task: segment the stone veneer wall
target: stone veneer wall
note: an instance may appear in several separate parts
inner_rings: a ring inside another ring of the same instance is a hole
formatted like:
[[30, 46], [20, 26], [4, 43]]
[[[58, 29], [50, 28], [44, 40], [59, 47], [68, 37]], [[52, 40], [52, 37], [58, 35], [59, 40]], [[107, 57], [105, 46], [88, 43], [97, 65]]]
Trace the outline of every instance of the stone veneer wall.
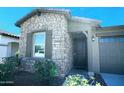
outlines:
[[68, 33], [68, 22], [65, 16], [61, 14], [46, 13], [42, 13], [41, 16], [36, 15], [30, 18], [21, 25], [21, 31], [20, 44], [19, 48], [20, 52], [20, 56], [21, 56], [25, 57], [26, 55], [26, 48], [27, 44], [26, 46], [27, 33], [38, 31], [45, 31], [43, 30], [48, 31], [52, 31], [52, 59], [56, 64], [58, 68], [59, 72], [58, 75], [63, 77], [64, 76], [69, 72], [72, 66], [72, 43], [70, 35]]

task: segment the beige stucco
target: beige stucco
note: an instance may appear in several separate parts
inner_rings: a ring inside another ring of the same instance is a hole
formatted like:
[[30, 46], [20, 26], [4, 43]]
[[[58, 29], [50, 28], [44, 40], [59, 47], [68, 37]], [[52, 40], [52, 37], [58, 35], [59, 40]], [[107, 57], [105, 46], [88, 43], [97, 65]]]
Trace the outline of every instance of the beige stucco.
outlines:
[[[80, 33], [86, 35], [87, 39], [87, 44], [88, 60], [88, 71], [93, 72], [98, 72], [96, 73], [100, 72], [99, 63], [99, 52], [98, 41], [98, 37], [95, 36], [95, 31], [96, 29], [94, 28], [99, 27], [99, 21], [96, 21], [89, 19], [82, 18], [84, 19], [80, 18], [77, 18], [77, 16], [74, 20], [74, 17], [72, 21], [71, 19], [69, 22], [69, 32], [72, 33]], [[95, 38], [95, 40], [91, 40], [94, 38]], [[76, 20], [79, 19], [81, 20]]]

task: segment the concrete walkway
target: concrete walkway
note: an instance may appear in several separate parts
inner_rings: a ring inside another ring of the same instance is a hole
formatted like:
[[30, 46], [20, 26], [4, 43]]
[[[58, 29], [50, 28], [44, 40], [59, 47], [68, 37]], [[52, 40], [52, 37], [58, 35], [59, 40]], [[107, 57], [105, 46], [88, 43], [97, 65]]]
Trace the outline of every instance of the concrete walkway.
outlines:
[[124, 75], [117, 74], [113, 74], [101, 73], [102, 77], [108, 86], [124, 86]]

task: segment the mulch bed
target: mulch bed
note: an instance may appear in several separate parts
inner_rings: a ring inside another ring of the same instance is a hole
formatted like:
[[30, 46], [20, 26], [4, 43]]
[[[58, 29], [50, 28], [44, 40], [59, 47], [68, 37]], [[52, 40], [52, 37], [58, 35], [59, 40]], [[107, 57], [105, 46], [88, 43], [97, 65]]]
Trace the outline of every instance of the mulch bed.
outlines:
[[15, 73], [14, 80], [12, 81], [8, 81], [10, 82], [2, 85], [3, 86], [61, 86], [63, 84], [64, 80], [65, 79], [56, 77], [55, 78], [53, 81], [52, 79], [50, 83], [48, 83], [48, 82], [44, 80], [45, 81], [40, 81], [36, 76], [35, 74], [29, 72], [23, 71], [19, 71]]
[[54, 81], [53, 79], [52, 82], [50, 82], [50, 85], [46, 79], [46, 81], [44, 80], [45, 81], [40, 81], [36, 76], [35, 74], [29, 72], [23, 71], [21, 71], [15, 74], [14, 85], [17, 86], [58, 86], [62, 85], [62, 84], [64, 80], [61, 78], [55, 77]]
[[31, 73], [23, 71], [20, 71], [16, 73], [14, 79], [14, 85], [17, 86], [29, 86], [38, 85], [36, 86], [40, 85], [40, 83], [38, 79], [37, 79], [33, 73]]
[[[7, 84], [4, 86], [62, 86], [62, 85], [65, 80], [65, 78], [63, 78], [55, 77], [55, 78], [53, 81], [52, 79], [49, 85], [48, 82], [44, 80], [45, 81], [40, 81], [36, 76], [35, 74], [29, 72], [23, 71], [19, 71], [15, 73], [15, 75], [14, 80], [12, 84]], [[100, 83], [102, 84], [100, 85], [106, 86], [107, 86], [107, 85], [103, 79], [100, 74], [96, 74], [95, 72], [95, 76], [94, 76], [97, 82], [98, 81]]]

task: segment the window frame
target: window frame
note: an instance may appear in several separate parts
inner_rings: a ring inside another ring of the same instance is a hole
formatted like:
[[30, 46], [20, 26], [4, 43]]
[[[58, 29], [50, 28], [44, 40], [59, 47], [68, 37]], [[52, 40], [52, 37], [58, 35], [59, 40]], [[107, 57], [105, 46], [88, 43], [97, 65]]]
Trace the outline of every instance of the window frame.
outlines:
[[[32, 46], [33, 44], [32, 56], [34, 57], [41, 58], [45, 58], [46, 52], [46, 32], [45, 31], [41, 31], [33, 33], [33, 41], [32, 39], [33, 43]], [[35, 41], [35, 37], [38, 33], [38, 35], [41, 34], [44, 33], [45, 37], [44, 35], [45, 42], [44, 47], [44, 57], [36, 56], [35, 55], [35, 44], [36, 46]]]

